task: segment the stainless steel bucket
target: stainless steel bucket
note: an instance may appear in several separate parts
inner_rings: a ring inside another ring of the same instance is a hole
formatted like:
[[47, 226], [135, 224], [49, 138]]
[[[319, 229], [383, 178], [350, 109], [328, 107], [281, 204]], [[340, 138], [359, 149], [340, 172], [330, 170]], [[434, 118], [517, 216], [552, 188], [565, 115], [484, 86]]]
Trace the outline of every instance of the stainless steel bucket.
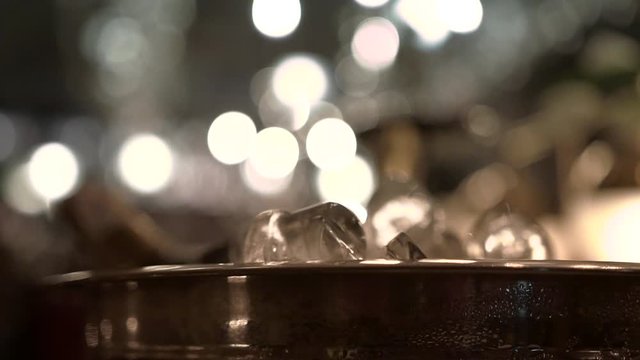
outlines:
[[39, 323], [42, 355], [47, 359], [296, 359], [395, 359], [630, 359], [640, 354], [640, 265], [616, 263], [541, 261], [426, 260], [413, 263], [366, 261], [361, 263], [245, 266], [220, 265], [148, 267], [129, 271], [73, 273], [49, 278], [44, 286]]

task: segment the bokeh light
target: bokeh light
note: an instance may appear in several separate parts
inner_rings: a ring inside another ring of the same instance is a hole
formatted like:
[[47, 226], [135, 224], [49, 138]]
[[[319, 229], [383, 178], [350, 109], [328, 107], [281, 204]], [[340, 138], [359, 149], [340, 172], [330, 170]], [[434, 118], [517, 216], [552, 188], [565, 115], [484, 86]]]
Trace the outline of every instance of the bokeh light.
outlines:
[[312, 163], [321, 169], [328, 170], [341, 168], [352, 162], [356, 154], [357, 144], [355, 133], [345, 121], [335, 118], [327, 118], [319, 121], [313, 125], [308, 134], [306, 140], [306, 151]]
[[288, 188], [292, 181], [293, 177], [293, 173], [280, 178], [271, 178], [263, 176], [254, 169], [249, 162], [246, 162], [240, 166], [240, 170], [241, 178], [246, 186], [257, 194], [268, 196], [281, 194]]
[[600, 233], [601, 244], [606, 260], [615, 261], [640, 262], [640, 242], [638, 242], [638, 235], [640, 232], [640, 222], [637, 221], [640, 214], [640, 196], [631, 196], [619, 202], [609, 218], [604, 223]]
[[144, 133], [131, 136], [125, 141], [120, 150], [117, 157], [117, 171], [120, 178], [129, 188], [136, 192], [144, 194], [149, 194], [157, 192], [163, 189], [167, 186], [173, 175], [174, 163], [174, 157], [168, 144], [161, 138], [152, 134]]
[[450, 31], [457, 33], [469, 33], [478, 29], [482, 22], [483, 16], [483, 7], [480, 0], [439, 0], [440, 15]]
[[394, 25], [389, 20], [378, 17], [373, 17], [365, 20], [358, 25], [352, 40], [351, 49], [356, 60], [360, 65], [368, 69], [375, 70], [381, 70], [391, 65], [394, 61], [399, 50], [400, 40], [398, 32]]
[[363, 214], [362, 206], [368, 202], [372, 195], [376, 185], [375, 175], [371, 164], [360, 156], [356, 156], [348, 165], [336, 170], [319, 170], [316, 180], [316, 184], [321, 200], [337, 202], [352, 210], [361, 220], [366, 218], [366, 210]]
[[212, 123], [208, 131], [207, 140], [208, 147], [212, 155], [220, 162], [228, 165], [241, 163], [248, 157], [257, 133], [255, 125], [252, 119], [244, 113], [233, 111], [220, 114]]
[[378, 7], [379, 7], [386, 4], [390, 0], [355, 0], [356, 2], [362, 6], [371, 8]]
[[324, 69], [320, 63], [312, 57], [305, 55], [293, 55], [283, 60], [277, 65], [273, 75], [272, 84], [275, 96], [282, 102], [290, 106], [294, 107], [300, 104], [310, 104], [322, 99], [327, 90], [328, 84], [327, 76]]
[[294, 170], [299, 158], [299, 147], [296, 139], [293, 134], [285, 129], [277, 127], [271, 127], [262, 130], [257, 134], [256, 141], [248, 160], [248, 166], [251, 166], [256, 173], [266, 178], [282, 178], [287, 176]]
[[46, 210], [47, 206], [46, 202], [35, 192], [30, 182], [26, 164], [21, 164], [10, 171], [5, 181], [3, 192], [3, 200], [14, 210], [27, 215], [34, 215], [42, 212]]
[[397, 15], [417, 34], [422, 42], [428, 46], [436, 46], [442, 44], [448, 37], [450, 33], [447, 25], [444, 20], [440, 15], [439, 8], [439, 4], [443, 0], [399, 0], [396, 4], [395, 10]]
[[28, 177], [31, 185], [36, 193], [46, 201], [55, 201], [66, 197], [74, 190], [78, 183], [80, 174], [80, 165], [74, 153], [65, 145], [58, 143], [49, 143], [41, 146], [34, 151], [27, 165]]
[[252, 7], [252, 15], [253, 23], [257, 30], [268, 37], [277, 38], [281, 38], [293, 33], [300, 23], [301, 17], [301, 5], [299, 0], [279, 0], [275, 1], [269, 0], [254, 0]]

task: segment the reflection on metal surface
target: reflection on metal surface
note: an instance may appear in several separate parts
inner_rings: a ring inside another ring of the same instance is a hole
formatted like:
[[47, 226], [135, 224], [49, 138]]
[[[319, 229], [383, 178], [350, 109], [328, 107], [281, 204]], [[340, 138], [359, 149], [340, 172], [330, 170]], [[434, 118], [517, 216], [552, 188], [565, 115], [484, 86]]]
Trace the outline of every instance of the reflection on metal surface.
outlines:
[[249, 321], [249, 312], [251, 306], [246, 286], [247, 276], [228, 276], [227, 280], [229, 292], [229, 317], [227, 335], [229, 339], [229, 343], [235, 346], [247, 346], [247, 328]]
[[105, 344], [110, 344], [112, 339], [113, 333], [113, 329], [111, 321], [108, 319], [102, 319], [100, 322], [100, 334], [102, 335], [102, 339]]
[[127, 297], [127, 316], [124, 324], [127, 331], [127, 345], [130, 347], [136, 347], [140, 346], [139, 339], [139, 322], [137, 317], [139, 310], [139, 297], [141, 293], [139, 290], [139, 285], [137, 281], [126, 281]]
[[129, 333], [132, 334], [136, 334], [138, 330], [138, 321], [136, 317], [128, 317], [126, 321], [126, 327]]
[[85, 342], [88, 348], [94, 348], [98, 346], [99, 344], [99, 333], [98, 326], [95, 326], [97, 325], [91, 323], [87, 323], [85, 326]]

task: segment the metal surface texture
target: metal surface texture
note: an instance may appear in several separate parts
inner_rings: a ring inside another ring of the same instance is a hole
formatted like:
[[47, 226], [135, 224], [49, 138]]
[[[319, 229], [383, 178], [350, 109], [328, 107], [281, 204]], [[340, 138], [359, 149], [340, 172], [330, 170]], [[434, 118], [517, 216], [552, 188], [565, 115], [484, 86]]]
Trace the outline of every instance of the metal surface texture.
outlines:
[[480, 359], [632, 359], [640, 354], [640, 264], [588, 262], [532, 261], [422, 260], [417, 262], [375, 261], [336, 263], [249, 265], [156, 266], [126, 271], [73, 273], [48, 278], [43, 288], [40, 335], [47, 359], [378, 359]]

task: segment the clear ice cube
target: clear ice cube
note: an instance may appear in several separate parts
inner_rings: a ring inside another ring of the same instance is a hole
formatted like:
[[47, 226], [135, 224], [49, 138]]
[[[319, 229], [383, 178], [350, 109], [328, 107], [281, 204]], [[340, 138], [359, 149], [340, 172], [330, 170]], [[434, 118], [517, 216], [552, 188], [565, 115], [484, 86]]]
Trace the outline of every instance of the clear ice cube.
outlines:
[[406, 233], [400, 233], [390, 241], [386, 246], [387, 258], [398, 260], [410, 261], [413, 260], [418, 260], [426, 258], [425, 254], [421, 250], [411, 239]]
[[257, 215], [251, 224], [245, 237], [242, 253], [242, 261], [246, 263], [251, 263], [277, 261], [282, 261], [286, 259], [286, 254], [287, 250], [286, 243], [280, 229], [279, 223], [279, 219], [284, 216], [288, 216], [289, 213], [279, 210], [267, 210]]
[[490, 210], [481, 217], [474, 226], [471, 239], [468, 244], [468, 251], [471, 256], [479, 258], [498, 259], [522, 259], [543, 260], [552, 258], [551, 244], [548, 235], [540, 225], [520, 215], [507, 210]]
[[367, 249], [362, 227], [356, 216], [350, 211], [341, 205], [334, 203], [324, 203], [291, 213], [278, 210], [269, 210], [258, 215], [250, 227], [245, 239], [242, 262], [262, 262], [281, 261], [300, 262], [316, 260], [325, 261], [362, 260]]
[[379, 254], [374, 253], [376, 249], [383, 251], [388, 242], [399, 233], [403, 232], [408, 234], [418, 243], [428, 242], [432, 237], [435, 220], [434, 215], [434, 202], [416, 181], [387, 179], [380, 186], [370, 201], [368, 208], [369, 215], [366, 225], [371, 238], [370, 248], [374, 257]]

